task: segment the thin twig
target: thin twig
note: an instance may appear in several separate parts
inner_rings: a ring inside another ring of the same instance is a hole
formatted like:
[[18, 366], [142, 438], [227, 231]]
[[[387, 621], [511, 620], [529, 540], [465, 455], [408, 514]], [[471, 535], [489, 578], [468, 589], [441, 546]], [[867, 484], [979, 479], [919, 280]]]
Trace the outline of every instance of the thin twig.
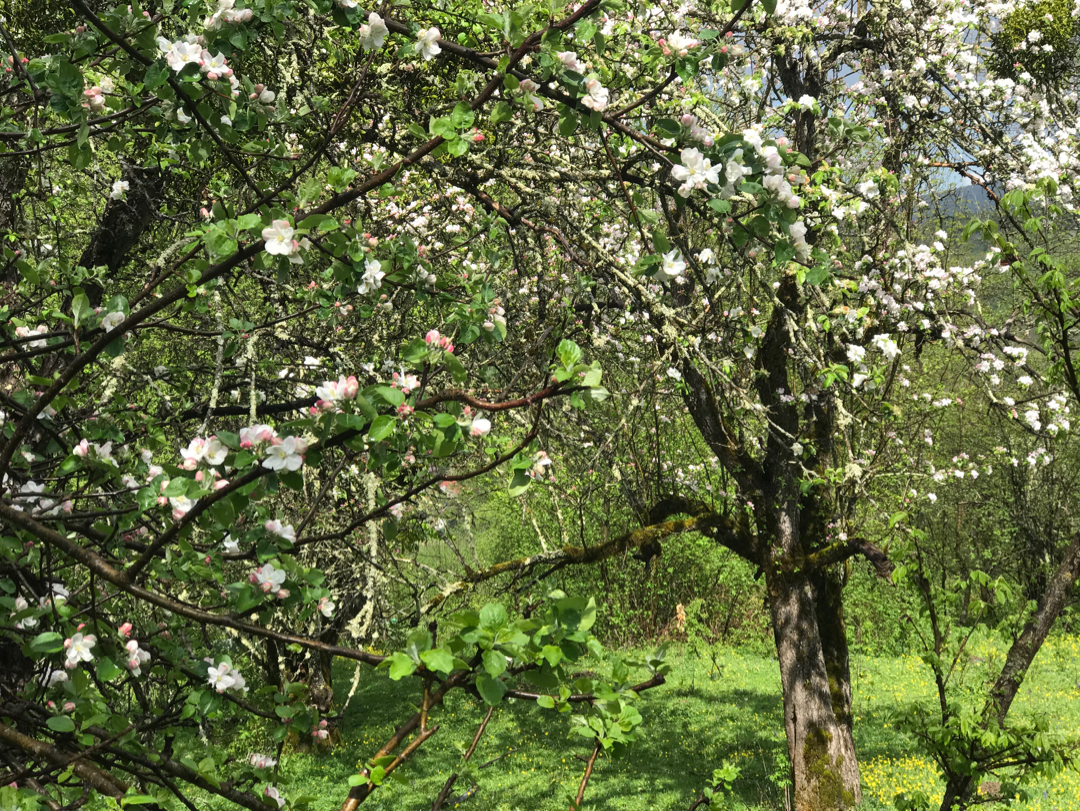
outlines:
[[[462, 763], [467, 764], [475, 750], [493, 714], [495, 707], [491, 706], [488, 710], [475, 735], [471, 745], [463, 757]], [[431, 811], [439, 811], [453, 787], [460, 773], [454, 771], [449, 777], [436, 799], [432, 807]]]
[[570, 811], [579, 811], [583, 800], [586, 788], [594, 767], [595, 762], [602, 746], [599, 737], [594, 745], [593, 751], [588, 761], [577, 793], [576, 800]]

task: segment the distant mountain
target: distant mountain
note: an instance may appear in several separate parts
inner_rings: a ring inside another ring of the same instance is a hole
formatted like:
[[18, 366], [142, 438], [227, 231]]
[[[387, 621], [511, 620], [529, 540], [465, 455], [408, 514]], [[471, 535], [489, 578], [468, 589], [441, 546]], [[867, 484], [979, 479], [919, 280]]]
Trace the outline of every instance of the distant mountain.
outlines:
[[984, 215], [995, 208], [995, 204], [993, 200], [981, 186], [973, 185], [957, 186], [943, 193], [940, 200], [940, 205], [944, 214], [956, 216], [971, 216]]

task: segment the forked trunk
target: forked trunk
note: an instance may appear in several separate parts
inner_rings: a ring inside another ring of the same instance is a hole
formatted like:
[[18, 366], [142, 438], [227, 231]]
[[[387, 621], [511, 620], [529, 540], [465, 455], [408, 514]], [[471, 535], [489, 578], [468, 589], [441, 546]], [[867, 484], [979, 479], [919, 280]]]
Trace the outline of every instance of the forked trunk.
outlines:
[[[840, 647], [831, 633], [830, 658], [843, 653], [842, 663], [834, 661], [832, 685], [819, 623], [814, 586], [805, 575], [773, 571], [766, 575], [782, 681], [785, 727], [792, 770], [794, 811], [830, 811], [855, 807], [861, 799], [858, 767], [850, 719], [850, 686], [847, 678], [846, 641]], [[838, 707], [834, 709], [833, 694], [838, 696]]]

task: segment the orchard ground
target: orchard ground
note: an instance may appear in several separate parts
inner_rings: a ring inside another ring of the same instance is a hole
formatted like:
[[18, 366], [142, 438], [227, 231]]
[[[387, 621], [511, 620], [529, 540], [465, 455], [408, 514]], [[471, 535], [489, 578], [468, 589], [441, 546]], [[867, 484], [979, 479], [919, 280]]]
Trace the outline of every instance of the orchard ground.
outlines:
[[[716, 809], [782, 809], [783, 754], [785, 750], [778, 670], [774, 659], [736, 650], [725, 650], [717, 657], [724, 669], [710, 673], [713, 664], [676, 647], [669, 653], [673, 669], [666, 685], [644, 694], [642, 735], [625, 760], [600, 759], [586, 796], [585, 808], [639, 811], [646, 809], [687, 809], [716, 767], [726, 760], [742, 769], [732, 793], [714, 803]], [[568, 716], [563, 723], [541, 723], [542, 708], [518, 701], [498, 708], [473, 758], [477, 765], [504, 756], [482, 770], [478, 792], [458, 806], [469, 811], [566, 811], [580, 779], [589, 742], [571, 733]], [[895, 725], [895, 714], [913, 700], [935, 701], [931, 673], [918, 658], [856, 655], [852, 662], [856, 732], [867, 810], [891, 808], [895, 793], [923, 789], [939, 804], [942, 792], [932, 764]], [[337, 809], [347, 790], [347, 780], [415, 708], [414, 685], [365, 668], [342, 721], [342, 743], [325, 752], [285, 755], [283, 766], [288, 795], [313, 794], [312, 811]], [[445, 780], [459, 762], [458, 747], [467, 747], [485, 710], [475, 699], [456, 691], [432, 718], [442, 728], [403, 769], [409, 785], [389, 781], [364, 805], [380, 811], [427, 811]], [[1040, 653], [1013, 710], [1018, 717], [1047, 713], [1056, 729], [1072, 739], [1080, 739], [1080, 636], [1050, 638]], [[1080, 808], [1080, 773], [1067, 771], [1028, 790], [1029, 798], [1003, 797], [1003, 802], [982, 807], [1034, 811], [1072, 811]], [[960, 678], [974, 690], [999, 668], [1004, 646], [984, 641], [969, 646]], [[248, 757], [252, 751], [274, 751], [250, 728], [231, 740], [234, 757]], [[354, 674], [352, 663], [336, 662], [335, 680], [340, 696], [346, 694]], [[451, 796], [458, 797], [470, 787], [459, 780]]]

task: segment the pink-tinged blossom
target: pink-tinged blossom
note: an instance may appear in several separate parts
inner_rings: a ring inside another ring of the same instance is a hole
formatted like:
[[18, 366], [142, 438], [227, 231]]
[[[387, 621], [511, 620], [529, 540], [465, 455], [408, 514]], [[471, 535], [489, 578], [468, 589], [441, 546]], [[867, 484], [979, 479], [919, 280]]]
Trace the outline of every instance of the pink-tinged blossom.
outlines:
[[242, 449], [249, 449], [253, 448], [257, 445], [273, 440], [276, 436], [275, 432], [269, 425], [255, 425], [240, 429], [240, 444]]
[[451, 353], [454, 351], [454, 346], [448, 336], [443, 336], [437, 329], [432, 329], [425, 335], [425, 341], [431, 348], [439, 348]]
[[211, 465], [221, 465], [225, 460], [228, 450], [215, 436], [206, 438], [196, 437], [189, 444], [188, 449], [181, 449], [180, 453], [184, 460], [183, 467], [188, 470], [193, 470], [198, 466], [199, 462], [204, 461]]
[[470, 435], [474, 437], [486, 436], [491, 430], [491, 422], [487, 419], [482, 417], [478, 417], [472, 420], [470, 431]]
[[666, 45], [666, 49], [670, 52], [680, 57], [685, 57], [689, 50], [700, 44], [699, 41], [679, 32], [674, 32], [667, 38]]
[[126, 638], [130, 637], [133, 629], [133, 625], [129, 622], [125, 622], [118, 628], [118, 632], [122, 637]]
[[270, 798], [276, 802], [279, 808], [283, 807], [286, 801], [281, 796], [276, 788], [272, 786], [269, 786], [264, 789], [264, 795]]
[[[49, 330], [47, 326], [42, 324], [33, 329], [25, 326], [17, 327], [15, 331], [16, 337], [22, 338], [26, 338], [36, 334], [41, 335], [47, 334]], [[47, 344], [46, 339], [39, 339], [28, 342], [28, 348], [33, 349], [44, 348]]]
[[590, 79], [585, 82], [587, 93], [581, 100], [582, 105], [596, 112], [602, 112], [607, 108], [609, 101], [609, 91], [596, 79]]
[[250, 760], [251, 765], [256, 769], [272, 768], [277, 764], [277, 760], [268, 755], [258, 754], [252, 754]]
[[267, 532], [283, 538], [291, 542], [296, 542], [296, 537], [295, 530], [292, 524], [284, 525], [278, 520], [269, 520], [265, 522], [264, 528]]
[[166, 61], [173, 70], [178, 72], [183, 70], [189, 64], [201, 65], [203, 49], [197, 41], [178, 41], [171, 44], [166, 53]]
[[192, 500], [185, 496], [170, 497], [168, 500], [169, 504], [173, 509], [172, 515], [174, 520], [178, 521], [183, 519], [186, 514], [194, 507], [197, 502]]
[[86, 457], [89, 451], [89, 442], [84, 438], [72, 450], [73, 455], [80, 457]]
[[125, 646], [127, 653], [127, 658], [126, 665], [133, 675], [137, 677], [141, 675], [141, 666], [150, 661], [151, 657], [150, 653], [144, 650], [140, 649], [139, 644], [136, 640], [129, 640]]
[[208, 79], [212, 81], [222, 78], [226, 78], [232, 75], [233, 71], [227, 66], [226, 57], [220, 51], [217, 55], [213, 55], [207, 50], [203, 50], [201, 56], [202, 60], [201, 71], [206, 74]]
[[326, 740], [329, 735], [327, 728], [327, 720], [320, 720], [319, 724], [316, 728], [312, 730], [312, 737], [322, 740]]
[[570, 51], [564, 52], [557, 52], [556, 56], [565, 69], [578, 72], [583, 72], [583, 67], [579, 60], [576, 52]]
[[545, 469], [552, 464], [552, 461], [546, 452], [542, 450], [533, 455], [533, 465], [527, 473], [533, 478], [542, 478], [545, 474]]
[[419, 380], [417, 376], [407, 373], [403, 368], [398, 372], [394, 372], [391, 377], [391, 387], [400, 388], [403, 393], [407, 394], [411, 391], [419, 386]]
[[287, 576], [284, 570], [276, 569], [271, 563], [267, 563], [254, 571], [250, 576], [250, 580], [260, 588], [263, 592], [268, 594], [280, 592]]
[[324, 617], [331, 618], [334, 610], [336, 608], [336, 604], [327, 597], [323, 597], [319, 599], [318, 608]]
[[67, 651], [65, 666], [70, 669], [82, 662], [89, 662], [93, 660], [92, 650], [96, 643], [96, 637], [92, 635], [85, 635], [77, 633], [70, 638], [65, 640], [64, 646]]
[[545, 108], [545, 101], [534, 93], [540, 88], [536, 83], [529, 79], [525, 79], [520, 82], [519, 89], [525, 97], [529, 106], [531, 106], [534, 112]]
[[320, 386], [316, 388], [317, 406], [326, 409], [336, 409], [342, 400], [354, 399], [358, 390], [358, 383], [354, 377], [347, 378], [341, 375], [337, 381], [326, 381]]
[[306, 442], [290, 435], [279, 443], [269, 446], [266, 451], [267, 455], [262, 464], [265, 468], [275, 471], [285, 470], [292, 471], [298, 470], [303, 464], [303, 454], [306, 449]]

